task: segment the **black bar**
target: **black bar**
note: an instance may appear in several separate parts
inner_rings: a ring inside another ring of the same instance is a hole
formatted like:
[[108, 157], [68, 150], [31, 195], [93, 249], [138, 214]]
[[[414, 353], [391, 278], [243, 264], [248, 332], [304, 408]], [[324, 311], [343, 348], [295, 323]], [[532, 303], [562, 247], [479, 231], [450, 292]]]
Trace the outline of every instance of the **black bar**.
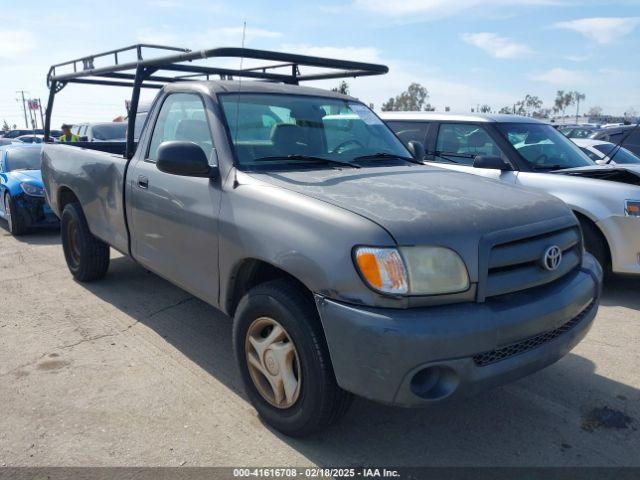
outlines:
[[48, 101], [45, 114], [44, 137], [44, 141], [47, 142], [50, 140], [50, 127], [52, 114], [52, 110], [56, 91], [57, 83], [55, 81], [51, 83], [49, 94]]
[[145, 75], [145, 67], [139, 66], [136, 71], [134, 83], [128, 115], [128, 122], [126, 142], [125, 158], [128, 160], [132, 158], [135, 151], [135, 141], [134, 137], [135, 129], [135, 119], [139, 102], [140, 90], [144, 81]]
[[282, 74], [264, 73], [244, 70], [201, 66], [176, 64], [158, 67], [161, 70], [173, 71], [217, 75], [225, 75], [240, 76], [248, 78], [266, 79], [271, 80], [287, 82], [291, 80], [291, 76]]
[[[122, 82], [106, 80], [94, 79], [85, 79], [81, 78], [79, 79], [74, 79], [66, 81], [69, 83], [74, 83], [96, 85], [127, 87], [134, 88], [134, 82]], [[141, 88], [150, 88], [159, 89], [164, 86], [161, 84], [150, 84], [146, 83], [142, 85], [141, 84]]]

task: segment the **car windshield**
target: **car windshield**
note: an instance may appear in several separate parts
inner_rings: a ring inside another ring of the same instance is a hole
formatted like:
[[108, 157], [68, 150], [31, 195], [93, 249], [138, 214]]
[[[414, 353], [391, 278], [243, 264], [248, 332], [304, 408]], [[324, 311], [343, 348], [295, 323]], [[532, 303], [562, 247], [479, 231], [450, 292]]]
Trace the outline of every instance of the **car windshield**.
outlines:
[[550, 125], [542, 124], [514, 123], [497, 124], [498, 129], [513, 146], [528, 165], [534, 170], [554, 170], [587, 166], [591, 166], [595, 163], [590, 159], [569, 139]]
[[621, 147], [617, 149], [617, 145], [609, 143], [594, 145], [594, 148], [601, 152], [605, 155], [609, 157], [615, 149], [619, 150], [614, 154], [613, 161], [618, 164], [640, 164], [640, 158], [625, 148]]
[[92, 135], [95, 140], [104, 141], [125, 140], [126, 134], [126, 130], [127, 124], [124, 122], [119, 122], [117, 123], [96, 125], [92, 126]]
[[28, 148], [17, 148], [8, 150], [5, 159], [5, 167], [7, 172], [18, 170], [39, 170], [41, 162], [41, 148]]
[[371, 110], [361, 103], [335, 98], [277, 94], [225, 94], [220, 96], [239, 166], [251, 169], [262, 168], [296, 168], [302, 166], [325, 167], [348, 166], [353, 162], [370, 162], [381, 165], [400, 161], [404, 163], [406, 158], [410, 158], [409, 152], [381, 120]]

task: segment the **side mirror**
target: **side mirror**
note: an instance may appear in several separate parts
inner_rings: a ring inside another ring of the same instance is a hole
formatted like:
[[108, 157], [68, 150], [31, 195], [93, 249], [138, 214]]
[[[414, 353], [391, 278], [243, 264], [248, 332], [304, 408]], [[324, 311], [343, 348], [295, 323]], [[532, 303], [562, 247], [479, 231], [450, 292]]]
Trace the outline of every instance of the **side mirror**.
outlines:
[[415, 160], [419, 161], [423, 161], [425, 156], [425, 147], [421, 142], [412, 140], [408, 142], [407, 147], [410, 152]]
[[595, 163], [598, 165], [607, 165], [608, 163], [608, 161], [607, 160], [599, 159], [600, 160], [595, 160]]
[[202, 177], [209, 177], [212, 171], [205, 153], [203, 149], [195, 143], [187, 141], [168, 141], [160, 144], [158, 151], [158, 156], [156, 166], [160, 171], [170, 174], [183, 176]]
[[512, 169], [511, 165], [498, 156], [489, 156], [479, 155], [474, 158], [473, 166], [474, 168], [493, 169], [504, 171], [511, 171]]

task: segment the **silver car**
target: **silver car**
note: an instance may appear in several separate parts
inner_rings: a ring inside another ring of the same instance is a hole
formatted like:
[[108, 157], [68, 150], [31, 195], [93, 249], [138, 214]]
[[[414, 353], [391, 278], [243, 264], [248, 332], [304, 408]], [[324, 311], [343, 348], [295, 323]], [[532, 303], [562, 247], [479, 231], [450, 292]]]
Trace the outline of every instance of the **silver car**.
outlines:
[[575, 144], [547, 123], [532, 118], [509, 115], [461, 115], [420, 112], [385, 113], [381, 116], [403, 142], [416, 141], [425, 143], [427, 163], [445, 168], [499, 180], [503, 182], [543, 190], [556, 196], [568, 204], [581, 222], [587, 250], [596, 256], [605, 269], [620, 274], [640, 274], [640, 165], [598, 165], [584, 154]]

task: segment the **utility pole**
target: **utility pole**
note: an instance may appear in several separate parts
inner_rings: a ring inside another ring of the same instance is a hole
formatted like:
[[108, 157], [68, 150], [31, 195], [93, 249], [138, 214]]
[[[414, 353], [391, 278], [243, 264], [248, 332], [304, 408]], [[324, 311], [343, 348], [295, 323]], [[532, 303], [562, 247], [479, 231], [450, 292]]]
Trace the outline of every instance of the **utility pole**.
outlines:
[[24, 116], [25, 123], [25, 127], [28, 129], [29, 128], [27, 116], [25, 101], [24, 90], [19, 90], [21, 91], [16, 92], [21, 94], [22, 104]]
[[43, 130], [44, 128], [44, 117], [42, 109], [42, 103], [40, 98], [37, 99], [40, 113], [41, 123]]

